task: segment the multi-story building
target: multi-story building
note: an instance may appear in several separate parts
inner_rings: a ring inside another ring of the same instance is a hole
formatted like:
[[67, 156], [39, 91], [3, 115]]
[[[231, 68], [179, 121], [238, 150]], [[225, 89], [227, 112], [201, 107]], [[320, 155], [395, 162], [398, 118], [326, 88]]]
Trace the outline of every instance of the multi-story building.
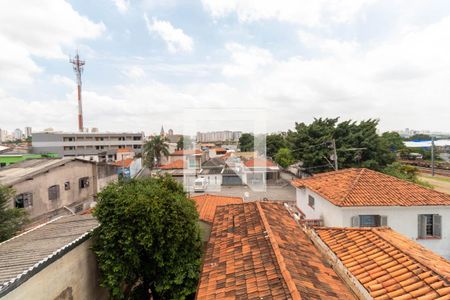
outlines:
[[52, 132], [40, 132], [38, 133], [33, 133], [32, 142], [32, 152], [41, 154], [44, 153], [55, 153], [63, 157], [76, 157], [96, 161], [113, 161], [118, 149], [129, 148], [138, 153], [142, 151], [144, 140], [144, 133], [112, 133], [86, 132], [74, 133]]
[[197, 132], [197, 142], [221, 142], [238, 141], [242, 133], [243, 132], [237, 131], [231, 131], [225, 130], [227, 131], [221, 131], [207, 132], [201, 133], [203, 132]]
[[30, 127], [25, 127], [25, 137], [28, 138], [32, 136], [32, 128]]
[[21, 140], [23, 137], [23, 133], [21, 129], [17, 128], [16, 130], [15, 128], [14, 135], [14, 139], [17, 140]]

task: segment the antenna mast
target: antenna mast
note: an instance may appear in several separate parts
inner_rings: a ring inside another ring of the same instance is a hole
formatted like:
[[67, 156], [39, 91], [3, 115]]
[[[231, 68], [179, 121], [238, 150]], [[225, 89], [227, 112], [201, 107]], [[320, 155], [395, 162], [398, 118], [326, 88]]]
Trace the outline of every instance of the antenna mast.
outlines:
[[85, 61], [81, 60], [80, 61], [79, 55], [77, 50], [77, 53], [73, 59], [70, 59], [70, 63], [73, 65], [73, 69], [77, 78], [77, 82], [78, 110], [78, 127], [80, 132], [83, 132], [83, 120], [82, 107], [81, 86], [82, 86], [81, 75], [83, 71], [85, 63]]

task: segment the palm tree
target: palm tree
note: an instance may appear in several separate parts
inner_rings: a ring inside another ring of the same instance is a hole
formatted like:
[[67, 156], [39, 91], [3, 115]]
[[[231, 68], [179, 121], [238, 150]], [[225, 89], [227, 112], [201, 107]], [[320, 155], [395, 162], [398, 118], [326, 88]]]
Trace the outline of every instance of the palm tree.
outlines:
[[151, 169], [155, 167], [160, 165], [162, 155], [169, 156], [169, 149], [168, 151], [169, 146], [167, 142], [167, 138], [162, 136], [155, 136], [148, 141], [144, 146], [144, 156], [145, 164]]

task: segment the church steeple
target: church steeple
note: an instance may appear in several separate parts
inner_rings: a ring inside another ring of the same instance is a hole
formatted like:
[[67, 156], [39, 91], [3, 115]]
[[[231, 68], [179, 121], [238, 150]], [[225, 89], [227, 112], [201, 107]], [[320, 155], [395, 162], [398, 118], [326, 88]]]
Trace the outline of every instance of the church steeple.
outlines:
[[161, 137], [165, 136], [164, 128], [162, 124], [160, 135], [161, 136], [163, 136]]

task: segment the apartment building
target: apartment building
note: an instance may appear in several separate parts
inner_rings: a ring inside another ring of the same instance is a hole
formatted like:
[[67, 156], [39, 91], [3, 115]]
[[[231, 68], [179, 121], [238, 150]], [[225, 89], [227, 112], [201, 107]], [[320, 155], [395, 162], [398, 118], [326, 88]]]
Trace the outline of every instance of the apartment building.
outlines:
[[32, 142], [32, 152], [37, 154], [48, 153], [55, 153], [63, 157], [74, 157], [96, 161], [113, 161], [116, 155], [117, 149], [129, 148], [138, 153], [142, 151], [144, 140], [144, 133], [112, 133], [86, 132], [74, 133], [52, 132], [40, 132], [38, 133], [33, 133]]
[[221, 131], [207, 132], [201, 133], [203, 132], [197, 132], [196, 138], [197, 142], [221, 142], [238, 141], [243, 132], [238, 131], [231, 131], [225, 130], [227, 131]]

